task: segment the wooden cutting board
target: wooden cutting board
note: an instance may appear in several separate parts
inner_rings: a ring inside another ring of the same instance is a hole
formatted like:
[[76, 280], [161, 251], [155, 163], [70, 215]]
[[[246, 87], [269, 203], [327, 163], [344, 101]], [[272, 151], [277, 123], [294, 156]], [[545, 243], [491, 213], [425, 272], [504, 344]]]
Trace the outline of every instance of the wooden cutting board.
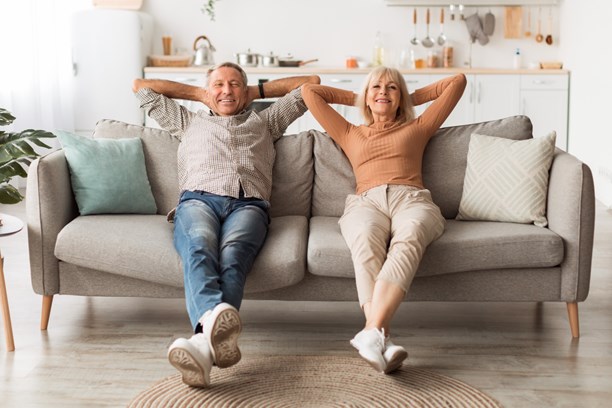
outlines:
[[94, 7], [103, 8], [123, 9], [134, 10], [138, 10], [142, 7], [143, 0], [93, 0]]
[[506, 6], [504, 12], [505, 16], [504, 27], [504, 38], [522, 38], [522, 14], [523, 14], [521, 6]]

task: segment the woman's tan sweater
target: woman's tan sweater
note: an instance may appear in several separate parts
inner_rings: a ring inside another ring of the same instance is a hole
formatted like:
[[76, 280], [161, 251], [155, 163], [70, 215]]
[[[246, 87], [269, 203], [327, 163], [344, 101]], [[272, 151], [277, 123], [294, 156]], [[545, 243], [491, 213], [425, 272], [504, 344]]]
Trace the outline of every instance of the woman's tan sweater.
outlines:
[[388, 184], [408, 185], [423, 188], [422, 175], [422, 161], [425, 148], [429, 140], [450, 114], [462, 95], [466, 85], [466, 80], [464, 74], [457, 74], [417, 90], [410, 95], [415, 106], [432, 101], [431, 105], [417, 118], [401, 125], [394, 121], [373, 123], [369, 126], [362, 125], [356, 126], [347, 121], [328, 104], [354, 105], [355, 97], [353, 92], [320, 85], [310, 85], [302, 89], [302, 96], [312, 114], [332, 138], [342, 149], [351, 163], [356, 179], [356, 193], [359, 194], [379, 185]]

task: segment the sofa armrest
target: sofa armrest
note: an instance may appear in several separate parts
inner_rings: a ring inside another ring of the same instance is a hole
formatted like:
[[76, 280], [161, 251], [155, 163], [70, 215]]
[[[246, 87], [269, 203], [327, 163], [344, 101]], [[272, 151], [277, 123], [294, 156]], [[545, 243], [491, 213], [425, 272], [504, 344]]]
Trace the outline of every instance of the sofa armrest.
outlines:
[[63, 151], [59, 150], [35, 160], [29, 167], [26, 190], [26, 206], [30, 262], [31, 276], [33, 288], [36, 293], [44, 295], [51, 295], [59, 293], [59, 260], [53, 255], [58, 233], [72, 220], [79, 214], [71, 186], [69, 170]]
[[594, 233], [595, 211], [595, 199], [593, 179], [590, 168], [575, 157], [558, 149], [555, 154], [550, 173], [549, 187], [547, 203], [547, 216], [550, 229], [561, 236], [564, 242], [564, 259], [561, 265], [562, 272], [561, 287], [561, 299], [567, 302], [584, 301], [588, 295], [590, 280]]

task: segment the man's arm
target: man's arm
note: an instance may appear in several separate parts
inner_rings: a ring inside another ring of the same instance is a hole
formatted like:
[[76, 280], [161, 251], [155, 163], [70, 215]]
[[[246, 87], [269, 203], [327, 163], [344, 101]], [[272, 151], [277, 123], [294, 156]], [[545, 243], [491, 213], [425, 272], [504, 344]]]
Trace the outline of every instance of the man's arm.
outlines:
[[209, 98], [208, 91], [204, 88], [167, 80], [153, 79], [134, 79], [132, 91], [137, 92], [141, 89], [145, 88], [149, 88], [157, 93], [173, 99], [181, 99], [201, 102], [207, 106], [209, 106]]
[[[315, 75], [311, 76], [299, 76], [283, 78], [266, 82], [263, 84], [264, 98], [272, 98], [281, 97], [304, 84], [309, 83], [316, 84], [320, 84], [320, 77]], [[255, 86], [248, 86], [249, 97], [251, 101], [257, 99], [261, 98], [259, 88], [256, 84]]]

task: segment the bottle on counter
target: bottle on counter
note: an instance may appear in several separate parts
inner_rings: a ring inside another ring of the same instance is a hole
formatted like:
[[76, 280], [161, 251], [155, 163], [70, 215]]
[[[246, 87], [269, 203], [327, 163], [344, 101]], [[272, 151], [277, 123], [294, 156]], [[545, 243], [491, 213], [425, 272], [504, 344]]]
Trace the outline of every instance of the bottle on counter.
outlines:
[[439, 60], [438, 53], [432, 50], [428, 52], [427, 59], [427, 68], [438, 68], [439, 66]]
[[453, 47], [449, 46], [445, 46], [443, 49], [443, 67], [445, 68], [449, 68], [453, 67]]
[[399, 62], [399, 68], [408, 69], [414, 69], [415, 67], [415, 62], [416, 60], [415, 53], [414, 49], [410, 48], [404, 48], [401, 52]]
[[373, 55], [372, 65], [376, 67], [377, 66], [385, 65], [384, 64], [384, 49], [381, 36], [381, 32], [379, 30], [376, 35], [374, 46]]
[[513, 64], [514, 69], [520, 69], [522, 66], [522, 60], [521, 53], [519, 48], [516, 48], [514, 55]]

